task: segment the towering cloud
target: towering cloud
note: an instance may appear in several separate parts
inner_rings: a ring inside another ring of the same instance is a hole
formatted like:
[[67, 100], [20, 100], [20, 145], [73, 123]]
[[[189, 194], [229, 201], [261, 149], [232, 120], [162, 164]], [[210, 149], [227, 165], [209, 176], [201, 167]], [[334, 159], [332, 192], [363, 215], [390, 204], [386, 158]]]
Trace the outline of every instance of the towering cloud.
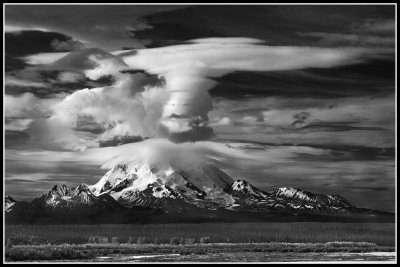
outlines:
[[[86, 64], [83, 72], [89, 79], [96, 79], [108, 75], [113, 75], [116, 81], [113, 86], [79, 90], [67, 97], [60, 103], [52, 107], [54, 114], [47, 122], [56, 125], [55, 129], [65, 128], [65, 133], [70, 132], [69, 136], [73, 136], [72, 131], [82, 117], [90, 117], [105, 130], [100, 139], [109, 138], [118, 135], [139, 135], [143, 137], [163, 136], [176, 143], [209, 139], [214, 134], [207, 114], [213, 109], [211, 98], [208, 91], [217, 83], [211, 79], [236, 71], [267, 71], [290, 70], [308, 68], [326, 68], [359, 62], [372, 50], [352, 48], [284, 47], [259, 45], [260, 40], [245, 38], [207, 38], [193, 41], [180, 45], [151, 49], [146, 49], [104, 56], [105, 52], [93, 49], [86, 52], [68, 55], [52, 64], [53, 67], [59, 62], [76, 63], [81, 57], [84, 62], [93, 62], [90, 66]], [[76, 138], [73, 146], [84, 148], [88, 140], [84, 138]], [[144, 71], [148, 74], [131, 74], [137, 70]], [[54, 139], [57, 140], [59, 134], [57, 130]]]
[[212, 105], [208, 90], [216, 84], [209, 78], [218, 77], [233, 71], [270, 71], [299, 69], [312, 67], [317, 68], [325, 68], [358, 62], [366, 50], [351, 48], [344, 48], [284, 47], [257, 45], [263, 41], [249, 38], [207, 38], [192, 41], [188, 44], [151, 49], [140, 50], [135, 54], [120, 55], [129, 67], [135, 69], [143, 69], [152, 74], [156, 74], [164, 78], [166, 82], [165, 88], [169, 95], [168, 101], [164, 104], [162, 117], [159, 121], [158, 128], [158, 134], [175, 142], [203, 140], [209, 138], [213, 132], [209, 125], [207, 113], [212, 110]]
[[[131, 76], [121, 76], [115, 84], [111, 86], [80, 90], [68, 96], [61, 101], [51, 106], [53, 114], [50, 118], [40, 121], [36, 121], [30, 126], [30, 135], [41, 140], [36, 139], [36, 142], [51, 140], [56, 143], [60, 143], [64, 147], [72, 149], [85, 149], [86, 147], [95, 145], [97, 141], [107, 139], [114, 136], [125, 135], [154, 136], [156, 122], [161, 115], [161, 110], [162, 104], [166, 101], [165, 96], [165, 91], [161, 88], [156, 86], [150, 87], [143, 85], [149, 82], [144, 75], [139, 74]], [[104, 131], [96, 139], [91, 136], [78, 136], [79, 124], [87, 124], [89, 120], [93, 121], [102, 127]]]

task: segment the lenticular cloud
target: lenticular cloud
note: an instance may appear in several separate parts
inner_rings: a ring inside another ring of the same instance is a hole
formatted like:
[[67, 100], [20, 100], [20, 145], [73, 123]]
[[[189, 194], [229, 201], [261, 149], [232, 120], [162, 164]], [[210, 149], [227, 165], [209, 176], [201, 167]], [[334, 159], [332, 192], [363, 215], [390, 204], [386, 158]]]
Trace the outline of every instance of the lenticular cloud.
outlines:
[[158, 133], [160, 137], [165, 137], [174, 142], [205, 140], [212, 136], [213, 132], [208, 119], [207, 113], [212, 110], [212, 102], [208, 92], [216, 83], [209, 78], [218, 77], [233, 71], [269, 71], [299, 69], [311, 67], [317, 67], [324, 68], [353, 63], [359, 61], [360, 56], [365, 50], [350, 48], [342, 48], [338, 49], [328, 48], [298, 47], [277, 47], [258, 45], [259, 40], [247, 38], [209, 38], [193, 40], [190, 44], [180, 45], [160, 48], [139, 50], [135, 55], [121, 55], [125, 63], [132, 69], [144, 69], [149, 73], [159, 75], [165, 79], [165, 88], [170, 98], [164, 103], [162, 117], [158, 122]]

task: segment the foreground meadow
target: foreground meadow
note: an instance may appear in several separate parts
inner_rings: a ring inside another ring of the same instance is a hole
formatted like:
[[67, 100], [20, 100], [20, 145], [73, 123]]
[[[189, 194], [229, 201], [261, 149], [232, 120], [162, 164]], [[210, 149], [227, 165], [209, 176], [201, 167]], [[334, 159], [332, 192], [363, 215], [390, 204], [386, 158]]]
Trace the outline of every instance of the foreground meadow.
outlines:
[[[158, 224], [136, 225], [6, 225], [6, 260], [11, 261], [62, 260], [105, 261], [210, 261], [217, 258], [226, 261], [235, 261], [241, 258], [247, 261], [267, 261], [282, 258], [290, 258], [294, 260], [300, 256], [308, 258], [312, 256], [340, 255], [334, 253], [375, 253], [379, 252], [392, 253], [395, 249], [395, 225], [391, 223], [368, 223], [364, 224], [350, 223], [207, 223], [203, 224]], [[367, 254], [376, 259], [375, 254]]]
[[369, 242], [385, 246], [395, 246], [395, 223], [318, 223], [300, 222], [298, 223], [212, 223], [190, 224], [124, 224], [112, 225], [108, 224], [98, 225], [6, 225], [5, 230], [6, 239], [12, 239], [14, 244], [64, 244], [84, 244], [89, 242], [89, 238], [98, 236], [105, 237], [111, 243], [113, 238], [118, 243], [170, 243], [171, 239], [194, 239], [194, 242], [200, 242], [201, 238], [208, 237], [212, 243], [246, 243], [279, 242], [302, 243], [314, 243], [338, 241], [351, 242]]
[[[85, 244], [41, 245], [20, 245], [7, 247], [5, 255], [7, 261], [61, 261], [65, 260], [72, 261], [128, 262], [133, 261], [231, 261], [239, 260], [242, 261], [262, 261], [262, 259], [270, 261], [303, 259], [316, 256], [322, 259], [328, 257], [346, 257], [356, 255], [383, 256], [380, 253], [392, 253], [396, 250], [391, 246], [379, 246], [373, 243], [361, 242], [338, 242], [316, 243], [273, 243], [221, 243], [173, 244], [118, 244], [114, 243], [102, 244]], [[383, 260], [388, 258], [384, 255]]]

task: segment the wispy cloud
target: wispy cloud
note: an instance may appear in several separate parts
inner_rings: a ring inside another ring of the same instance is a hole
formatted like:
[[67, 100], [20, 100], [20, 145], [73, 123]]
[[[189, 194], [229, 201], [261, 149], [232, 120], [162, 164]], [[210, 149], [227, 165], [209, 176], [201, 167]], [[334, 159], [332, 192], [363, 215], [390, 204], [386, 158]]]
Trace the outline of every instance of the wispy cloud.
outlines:
[[8, 86], [28, 87], [41, 88], [46, 88], [50, 85], [44, 82], [43, 82], [28, 80], [11, 76], [6, 76], [5, 79], [5, 85]]
[[69, 53], [67, 52], [56, 52], [52, 53], [42, 53], [30, 55], [23, 57], [23, 58], [28, 64], [37, 65], [43, 65], [50, 64], [63, 57]]
[[393, 35], [395, 32], [395, 20], [390, 18], [391, 19], [367, 19], [360, 23], [356, 23], [351, 26], [351, 30], [355, 32], [370, 32], [382, 35]]
[[394, 47], [395, 41], [395, 37], [383, 37], [379, 36], [369, 35], [350, 33], [337, 33], [315, 32], [310, 32], [306, 33], [302, 33], [299, 35], [304, 36], [320, 38], [320, 44], [333, 46], [336, 45], [366, 46], [365, 47], [371, 46], [374, 47]]
[[[220, 100], [214, 102], [214, 109], [210, 114], [210, 120], [216, 120], [226, 117], [230, 120], [232, 124], [220, 125], [215, 125], [215, 131], [218, 139], [245, 139], [249, 141], [256, 141], [275, 143], [303, 143], [347, 145], [352, 144], [381, 147], [393, 147], [395, 138], [394, 122], [395, 118], [393, 94], [385, 97], [371, 99], [367, 97], [353, 97], [332, 99], [288, 98], [269, 97], [261, 98], [249, 98], [244, 102], [240, 100]], [[239, 113], [237, 108], [240, 102], [242, 107]]]
[[47, 31], [49, 31], [45, 28], [41, 27], [30, 26], [26, 25], [27, 26], [23, 26], [11, 25], [8, 24], [4, 25], [4, 30], [5, 32], [17, 34], [22, 31], [30, 30]]
[[341, 32], [298, 32], [298, 36], [309, 37], [313, 37], [319, 39], [319, 44], [328, 46], [347, 45], [362, 47], [389, 47], [393, 48], [395, 44], [395, 23], [394, 19], [367, 19], [361, 22], [352, 24], [351, 26]]

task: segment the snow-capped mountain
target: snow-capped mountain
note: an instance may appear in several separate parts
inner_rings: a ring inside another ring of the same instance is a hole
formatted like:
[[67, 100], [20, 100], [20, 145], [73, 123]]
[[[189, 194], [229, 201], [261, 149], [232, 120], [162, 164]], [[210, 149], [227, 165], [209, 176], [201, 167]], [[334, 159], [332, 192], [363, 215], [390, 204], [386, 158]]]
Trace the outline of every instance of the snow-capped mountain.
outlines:
[[60, 186], [54, 186], [49, 192], [45, 194], [40, 198], [45, 204], [47, 208], [65, 208], [72, 207], [70, 208], [86, 206], [91, 207], [98, 206], [101, 208], [111, 208], [115, 206], [115, 202], [113, 198], [108, 195], [96, 196], [92, 193], [90, 189], [85, 184], [81, 184], [75, 188], [68, 187], [64, 185]]
[[203, 166], [192, 169], [190, 172], [173, 167], [169, 165], [155, 165], [144, 163], [130, 168], [126, 165], [122, 164], [117, 165], [103, 176], [97, 184], [89, 187], [96, 196], [108, 194], [123, 205], [128, 207], [137, 206], [155, 207], [166, 200], [179, 200], [183, 202], [200, 206], [228, 206], [234, 203], [234, 199], [231, 196], [225, 189], [231, 185], [233, 181], [226, 173], [213, 166]]
[[284, 219], [288, 216], [311, 216], [315, 220], [315, 216], [356, 218], [380, 215], [390, 219], [393, 214], [357, 208], [341, 196], [335, 195], [315, 194], [297, 189], [285, 187], [264, 191], [257, 188], [244, 180], [234, 180], [228, 175], [213, 165], [192, 166], [193, 168], [181, 168], [168, 164], [151, 164], [142, 162], [134, 165], [119, 164], [110, 170], [94, 185], [82, 184], [74, 188], [65, 186], [55, 186], [47, 193], [29, 203], [16, 202], [6, 195], [5, 207], [9, 220], [13, 222], [41, 220], [43, 217], [53, 222], [61, 219], [74, 222], [99, 222], [131, 222], [137, 219], [155, 220], [156, 216], [166, 216], [171, 220], [177, 220], [194, 218], [228, 220], [232, 217], [248, 220], [248, 216], [265, 217], [278, 214], [285, 214]]
[[300, 202], [315, 203], [319, 207], [331, 207], [337, 209], [347, 209], [354, 208], [355, 206], [339, 195], [335, 194], [336, 195], [315, 194], [298, 189], [283, 187], [272, 191], [272, 193], [276, 198], [281, 199], [288, 200], [288, 199], [300, 201]]
[[120, 205], [109, 195], [95, 196], [84, 183], [76, 187], [69, 187], [64, 185], [60, 186], [55, 186], [48, 192], [28, 203], [23, 201], [15, 201], [12, 209], [8, 209], [6, 221], [14, 223], [89, 223], [114, 222], [113, 219], [118, 217], [121, 212], [124, 212], [124, 208]]
[[5, 203], [4, 201], [5, 208], [4, 206], [5, 212], [10, 212], [15, 203], [15, 200], [9, 196], [7, 194], [5, 197]]
[[293, 211], [311, 211], [346, 212], [355, 206], [338, 195], [315, 194], [297, 189], [283, 187], [267, 192], [259, 189], [244, 180], [235, 181], [225, 173], [214, 166], [202, 166], [200, 170], [194, 170], [191, 174], [169, 165], [162, 166], [158, 165], [140, 164], [130, 168], [126, 165], [119, 164], [109, 171], [94, 185], [88, 187], [95, 196], [109, 195], [125, 207], [141, 206], [146, 207], [160, 207], [164, 204], [183, 203], [209, 209], [222, 208], [233, 210], [243, 210], [274, 211], [278, 210]]

